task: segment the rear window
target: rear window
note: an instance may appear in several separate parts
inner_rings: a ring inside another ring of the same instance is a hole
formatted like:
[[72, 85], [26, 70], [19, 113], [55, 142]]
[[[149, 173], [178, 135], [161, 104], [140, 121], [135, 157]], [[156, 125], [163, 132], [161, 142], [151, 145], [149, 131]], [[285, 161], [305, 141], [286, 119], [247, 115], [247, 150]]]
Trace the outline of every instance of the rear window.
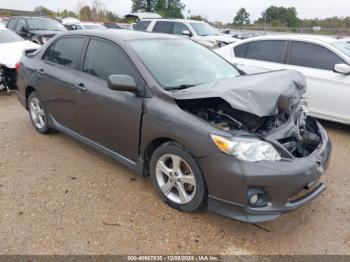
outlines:
[[84, 38], [80, 37], [73, 37], [71, 38], [64, 38], [60, 39], [53, 45], [49, 48], [44, 57], [44, 59], [67, 67], [74, 68], [75, 68], [77, 62], [79, 57], [80, 57], [81, 50], [84, 43]]
[[134, 26], [134, 30], [141, 31], [146, 31], [151, 22], [152, 21], [140, 21]]
[[280, 63], [284, 63], [284, 56], [286, 48], [286, 41], [280, 40], [265, 40], [263, 41], [258, 41], [250, 42], [248, 48], [246, 56], [246, 58], [271, 62]]

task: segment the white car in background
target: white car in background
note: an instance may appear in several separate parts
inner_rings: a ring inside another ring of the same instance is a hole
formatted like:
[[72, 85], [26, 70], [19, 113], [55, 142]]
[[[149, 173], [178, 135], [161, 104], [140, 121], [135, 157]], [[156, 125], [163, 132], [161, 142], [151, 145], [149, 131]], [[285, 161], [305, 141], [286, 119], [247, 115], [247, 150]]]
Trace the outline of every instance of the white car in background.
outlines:
[[332, 37], [328, 37], [303, 35], [275, 35], [269, 36], [255, 37], [226, 46], [215, 51], [219, 54], [248, 74], [284, 69], [293, 69], [297, 70], [305, 75], [307, 79], [307, 87], [306, 98], [311, 115], [319, 118], [338, 122], [350, 125], [350, 39], [337, 39]]
[[81, 22], [79, 25], [81, 26], [83, 30], [88, 30], [92, 29], [97, 30], [105, 30], [108, 28], [103, 25], [104, 24], [89, 22]]
[[25, 50], [29, 50], [33, 49], [34, 50], [40, 48], [40, 45], [34, 43], [30, 41], [27, 41], [14, 32], [5, 28], [0, 28], [0, 90], [5, 89], [9, 90], [9, 88], [15, 84], [16, 76], [16, 64], [19, 62], [20, 58]]
[[240, 40], [231, 36], [222, 34], [213, 27], [207, 23], [203, 21], [190, 20], [180, 19], [142, 19], [134, 26], [134, 30], [161, 33], [180, 35], [186, 36], [199, 43], [207, 47], [212, 48], [223, 46], [235, 42]]

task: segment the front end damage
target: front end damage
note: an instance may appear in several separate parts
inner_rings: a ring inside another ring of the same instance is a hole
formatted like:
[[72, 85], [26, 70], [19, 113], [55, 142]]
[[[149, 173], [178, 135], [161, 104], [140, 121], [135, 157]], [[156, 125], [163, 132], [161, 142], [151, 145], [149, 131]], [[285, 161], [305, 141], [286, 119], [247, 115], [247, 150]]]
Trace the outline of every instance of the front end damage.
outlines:
[[6, 89], [8, 93], [15, 85], [16, 79], [16, 69], [14, 68], [8, 68], [7, 66], [3, 65], [0, 64], [0, 91]]
[[[276, 71], [276, 72], [239, 77], [235, 80], [227, 80], [174, 92], [174, 97], [179, 107], [227, 133], [227, 137], [232, 140], [244, 137], [257, 139], [271, 144], [280, 156], [279, 161], [244, 161], [228, 155], [220, 153], [214, 156], [209, 156], [199, 160], [208, 182], [209, 188], [209, 209], [225, 216], [248, 222], [257, 222], [270, 220], [276, 218], [282, 213], [298, 208], [318, 196], [326, 188], [319, 180], [328, 165], [331, 151], [331, 144], [323, 127], [314, 119], [307, 115], [306, 103], [303, 98], [306, 86], [306, 81], [302, 75], [293, 71]], [[215, 167], [208, 163], [216, 163]]]

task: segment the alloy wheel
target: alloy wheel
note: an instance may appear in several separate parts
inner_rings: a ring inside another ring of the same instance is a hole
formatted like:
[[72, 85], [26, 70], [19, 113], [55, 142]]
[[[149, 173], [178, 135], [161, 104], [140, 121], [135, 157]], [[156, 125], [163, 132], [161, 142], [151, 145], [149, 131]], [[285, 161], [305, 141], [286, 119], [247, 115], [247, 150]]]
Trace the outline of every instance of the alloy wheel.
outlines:
[[41, 129], [45, 127], [45, 112], [43, 106], [38, 98], [34, 97], [30, 102], [30, 114], [34, 124], [38, 129]]
[[156, 179], [159, 186], [164, 195], [169, 199], [174, 202], [180, 204], [186, 204], [190, 202], [194, 198], [196, 191], [196, 180], [194, 174], [192, 170], [189, 166], [184, 159], [174, 154], [168, 154], [163, 156], [157, 161], [156, 168]]

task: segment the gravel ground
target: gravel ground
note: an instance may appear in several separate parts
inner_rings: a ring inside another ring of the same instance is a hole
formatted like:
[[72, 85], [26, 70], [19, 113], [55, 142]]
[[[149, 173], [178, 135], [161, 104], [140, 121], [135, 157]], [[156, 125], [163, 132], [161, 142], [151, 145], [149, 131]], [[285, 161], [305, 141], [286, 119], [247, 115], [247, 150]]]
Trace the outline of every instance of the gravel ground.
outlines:
[[349, 173], [350, 159], [350, 130], [342, 126], [326, 123], [334, 148], [331, 165], [323, 179], [328, 188], [323, 195], [307, 206], [281, 217], [275, 221], [253, 225], [227, 219], [206, 211], [190, 214], [182, 213], [172, 209], [160, 201], [147, 178], [138, 177], [111, 159], [87, 147], [60, 133], [44, 136], [37, 133], [32, 127], [27, 113], [18, 103], [14, 94], [10, 96], [3, 93], [0, 96], [0, 254], [221, 254], [350, 254], [350, 177]]

